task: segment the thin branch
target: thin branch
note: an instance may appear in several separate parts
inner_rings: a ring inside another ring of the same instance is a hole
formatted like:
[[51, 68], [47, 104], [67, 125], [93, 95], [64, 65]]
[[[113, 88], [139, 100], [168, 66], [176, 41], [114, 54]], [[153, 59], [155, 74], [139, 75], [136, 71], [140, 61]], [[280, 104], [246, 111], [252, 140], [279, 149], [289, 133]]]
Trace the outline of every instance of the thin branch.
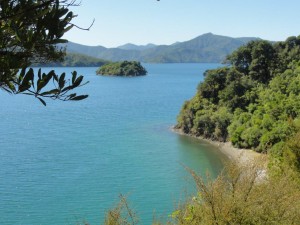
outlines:
[[91, 24], [88, 28], [84, 28], [80, 27], [75, 24], [71, 23], [69, 23], [70, 25], [75, 27], [81, 30], [84, 30], [89, 31], [90, 29], [93, 25], [95, 21], [95, 20], [94, 18]]

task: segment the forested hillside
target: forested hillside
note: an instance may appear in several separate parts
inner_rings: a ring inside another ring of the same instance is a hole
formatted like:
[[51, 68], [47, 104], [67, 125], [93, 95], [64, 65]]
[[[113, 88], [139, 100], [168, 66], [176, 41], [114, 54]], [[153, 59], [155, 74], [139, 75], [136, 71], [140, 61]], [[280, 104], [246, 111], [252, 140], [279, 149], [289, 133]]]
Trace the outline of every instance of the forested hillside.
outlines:
[[196, 95], [190, 100], [185, 102], [179, 115], [177, 127], [185, 133], [223, 142], [231, 141], [235, 147], [253, 149], [259, 152], [269, 153], [276, 158], [289, 163], [299, 168], [300, 156], [300, 36], [288, 38], [285, 42], [272, 43], [260, 40], [251, 42], [237, 50], [227, 57], [228, 65], [217, 69], [206, 71], [204, 81], [199, 84]]
[[241, 38], [235, 38], [212, 34], [213, 33], [207, 33], [190, 40], [170, 45], [160, 45], [156, 46], [154, 45], [138, 46], [131, 44], [124, 45], [117, 48], [107, 48], [100, 46], [86, 46], [70, 42], [67, 45], [67, 52], [85, 54], [94, 57], [112, 61], [118, 61], [131, 60], [152, 63], [195, 63], [200, 62], [204, 63], [213, 62], [222, 62], [227, 55], [231, 53], [239, 47], [247, 43], [251, 40], [255, 40], [258, 39], [253, 37]]
[[98, 67], [103, 65], [109, 62], [110, 61], [100, 59], [82, 54], [76, 53], [67, 53], [62, 62], [50, 62], [37, 64], [34, 66], [51, 67], [62, 67], [60, 66], [69, 67]]

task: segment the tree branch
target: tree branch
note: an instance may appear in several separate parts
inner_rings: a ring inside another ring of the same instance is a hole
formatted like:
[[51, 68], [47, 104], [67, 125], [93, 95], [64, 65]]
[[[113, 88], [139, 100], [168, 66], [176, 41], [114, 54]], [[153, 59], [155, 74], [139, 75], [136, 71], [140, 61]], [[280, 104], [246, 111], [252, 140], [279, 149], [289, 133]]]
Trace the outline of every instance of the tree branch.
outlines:
[[94, 18], [91, 24], [88, 28], [84, 28], [80, 27], [75, 24], [71, 23], [69, 23], [70, 25], [75, 27], [81, 30], [84, 30], [89, 31], [90, 29], [93, 25], [95, 21], [95, 20]]

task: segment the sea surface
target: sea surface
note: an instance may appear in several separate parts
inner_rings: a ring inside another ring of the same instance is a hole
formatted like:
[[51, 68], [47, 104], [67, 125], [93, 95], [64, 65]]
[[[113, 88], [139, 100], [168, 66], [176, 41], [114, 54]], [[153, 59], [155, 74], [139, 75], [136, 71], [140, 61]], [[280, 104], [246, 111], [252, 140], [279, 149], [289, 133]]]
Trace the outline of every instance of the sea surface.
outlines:
[[[220, 64], [144, 64], [148, 72], [148, 76], [126, 78], [95, 76], [96, 68], [55, 68], [56, 73], [67, 72], [68, 76], [75, 69], [90, 82], [76, 92], [89, 95], [89, 99], [77, 102], [64, 102], [48, 100], [46, 108], [34, 97], [22, 95], [13, 96], [0, 90], [1, 107], [0, 115], [0, 225], [27, 225], [78, 224], [86, 220], [91, 224], [101, 224], [108, 209], [117, 204], [120, 193], [127, 196], [128, 202], [137, 212], [142, 224], [150, 224], [153, 217], [166, 219], [176, 205], [189, 194], [195, 191], [191, 177], [184, 167], [189, 167], [204, 175], [208, 170], [214, 177], [221, 169], [224, 156], [213, 147], [193, 138], [182, 136], [172, 132], [169, 128], [176, 123], [176, 118], [184, 101], [191, 98], [195, 94], [197, 86], [203, 79], [204, 70], [220, 67]], [[43, 71], [48, 71], [52, 68], [43, 68]]]

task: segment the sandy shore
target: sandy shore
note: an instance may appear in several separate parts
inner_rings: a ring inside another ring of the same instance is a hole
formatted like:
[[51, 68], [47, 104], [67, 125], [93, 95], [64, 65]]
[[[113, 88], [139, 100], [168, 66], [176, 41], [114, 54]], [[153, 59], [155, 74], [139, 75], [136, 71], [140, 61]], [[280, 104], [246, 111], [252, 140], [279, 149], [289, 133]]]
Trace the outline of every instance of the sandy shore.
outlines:
[[[265, 156], [252, 150], [246, 149], [240, 149], [233, 147], [231, 143], [229, 142], [221, 142], [208, 140], [200, 137], [193, 136], [194, 137], [215, 146], [226, 156], [231, 160], [237, 161], [241, 163], [258, 160], [258, 159], [262, 159]], [[176, 133], [187, 136], [192, 136], [184, 133], [180, 130], [173, 127], [172, 126], [171, 130]]]

